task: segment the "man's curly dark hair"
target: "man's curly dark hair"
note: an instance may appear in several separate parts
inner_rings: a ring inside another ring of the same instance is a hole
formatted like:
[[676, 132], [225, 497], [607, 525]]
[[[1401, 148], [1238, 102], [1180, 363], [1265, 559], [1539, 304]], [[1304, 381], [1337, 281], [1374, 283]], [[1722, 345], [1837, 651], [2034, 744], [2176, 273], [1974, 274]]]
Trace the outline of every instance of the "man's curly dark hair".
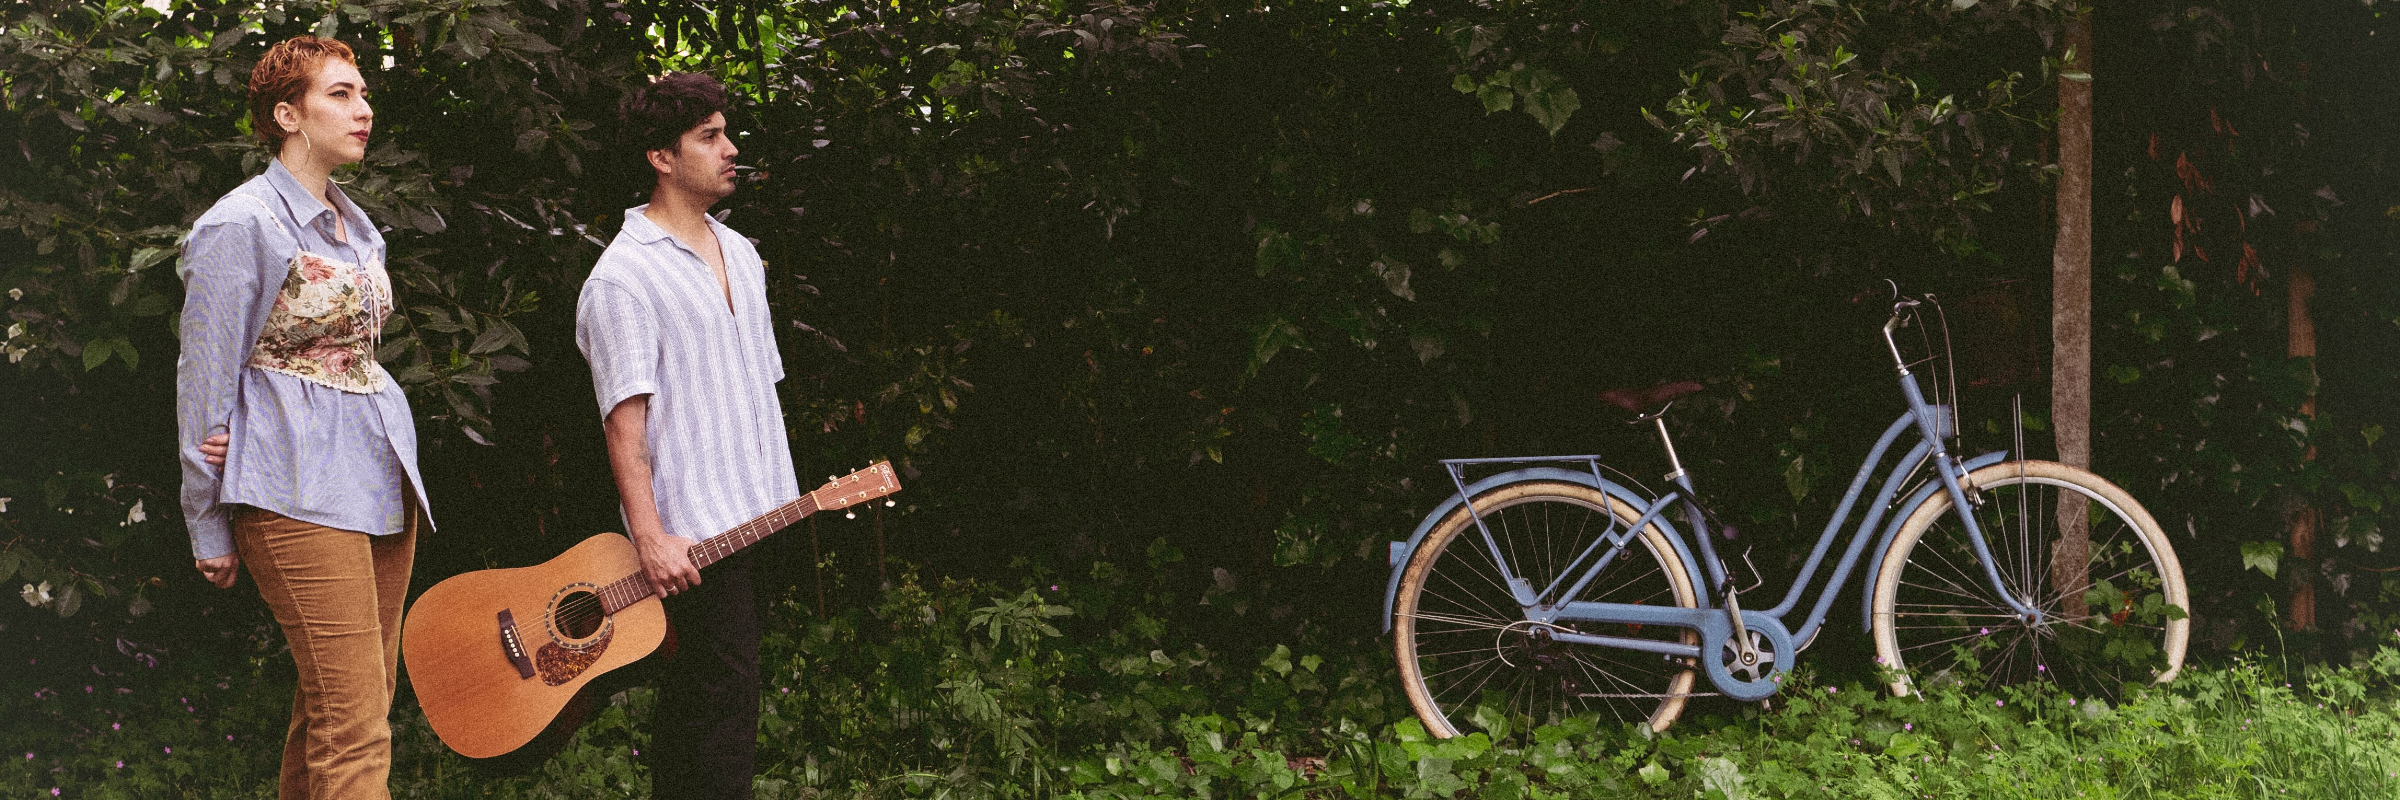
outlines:
[[678, 72], [667, 74], [629, 93], [619, 105], [622, 140], [637, 158], [645, 158], [648, 151], [674, 148], [679, 137], [714, 114], [728, 110], [729, 102], [726, 87], [714, 77], [701, 73]]

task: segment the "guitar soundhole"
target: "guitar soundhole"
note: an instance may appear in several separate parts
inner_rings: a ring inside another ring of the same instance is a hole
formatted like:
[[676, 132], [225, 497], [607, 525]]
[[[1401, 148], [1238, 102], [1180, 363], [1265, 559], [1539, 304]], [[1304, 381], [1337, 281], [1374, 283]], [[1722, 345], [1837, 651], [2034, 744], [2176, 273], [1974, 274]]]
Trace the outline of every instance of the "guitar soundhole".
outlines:
[[578, 586], [558, 593], [553, 601], [551, 619], [553, 633], [559, 644], [571, 647], [602, 632], [609, 619], [598, 594]]

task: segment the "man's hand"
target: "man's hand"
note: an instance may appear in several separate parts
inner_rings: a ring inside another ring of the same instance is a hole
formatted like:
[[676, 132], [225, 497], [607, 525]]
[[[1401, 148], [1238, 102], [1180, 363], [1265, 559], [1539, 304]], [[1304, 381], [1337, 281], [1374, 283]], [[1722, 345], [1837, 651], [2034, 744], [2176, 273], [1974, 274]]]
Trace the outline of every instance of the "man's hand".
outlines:
[[663, 597], [677, 594], [701, 583], [702, 579], [698, 569], [689, 558], [690, 541], [659, 533], [642, 534], [637, 532], [633, 537], [644, 574], [658, 593]]
[[213, 465], [224, 465], [229, 448], [229, 434], [220, 433], [211, 435], [205, 438], [198, 448], [206, 463]]
[[240, 560], [238, 553], [230, 553], [223, 556], [195, 561], [195, 566], [208, 581], [220, 589], [230, 588], [238, 578]]

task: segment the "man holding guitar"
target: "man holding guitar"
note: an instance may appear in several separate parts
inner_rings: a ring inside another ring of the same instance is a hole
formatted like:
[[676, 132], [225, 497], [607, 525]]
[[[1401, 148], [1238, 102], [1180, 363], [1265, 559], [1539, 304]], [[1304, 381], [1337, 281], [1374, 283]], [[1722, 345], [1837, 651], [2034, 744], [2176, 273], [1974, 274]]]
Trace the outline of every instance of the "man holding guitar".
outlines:
[[632, 92], [620, 108], [629, 143], [643, 154], [656, 179], [649, 204], [625, 211], [624, 223], [582, 288], [577, 313], [577, 344], [591, 364], [612, 469], [642, 573], [664, 600], [677, 651], [662, 670], [649, 756], [655, 798], [749, 798], [751, 794], [758, 713], [760, 621], [746, 557], [737, 554], [716, 563], [704, 580], [689, 551], [694, 544], [732, 530], [800, 496], [775, 388], [784, 375], [766, 300], [764, 263], [748, 240], [708, 215], [709, 208], [734, 191], [736, 147], [725, 128], [726, 91], [706, 75], [676, 72]]

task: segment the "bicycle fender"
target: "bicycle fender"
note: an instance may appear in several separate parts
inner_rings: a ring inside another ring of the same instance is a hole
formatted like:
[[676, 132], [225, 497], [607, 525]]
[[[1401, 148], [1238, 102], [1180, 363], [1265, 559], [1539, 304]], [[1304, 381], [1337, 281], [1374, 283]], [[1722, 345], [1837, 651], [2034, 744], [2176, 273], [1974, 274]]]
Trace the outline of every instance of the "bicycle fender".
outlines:
[[[1862, 630], [1871, 631], [1873, 614], [1873, 587], [1877, 585], [1884, 557], [1896, 538], [1898, 530], [1924, 503], [1929, 502], [1936, 492], [1944, 491], [1939, 480], [1929, 481], [1896, 507], [1896, 513], [1891, 516], [1874, 549], [1862, 585]], [[1962, 475], [2006, 460], [2010, 454], [2007, 450], [1983, 454], [1967, 460], [1962, 465]]]
[[[1509, 484], [1532, 481], [1555, 481], [1579, 484], [1595, 488], [1638, 509], [1647, 507], [1648, 501], [1621, 485], [1603, 478], [1596, 479], [1591, 471], [1549, 467], [1531, 467], [1496, 474], [1469, 484], [1464, 495], [1453, 494], [1425, 517], [1405, 542], [1390, 542], [1391, 570], [1382, 609], [1382, 632], [1391, 634], [1398, 585], [1409, 561], [1421, 542], [1440, 521], [1457, 510], [1466, 499]], [[1653, 522], [1664, 532], [1689, 573], [1696, 564], [1679, 532], [1662, 516]], [[1689, 576], [1695, 587], [1705, 587], [1706, 583], [1695, 574]], [[1710, 601], [1706, 593], [1700, 592], [1701, 607], [1708, 607]]]

